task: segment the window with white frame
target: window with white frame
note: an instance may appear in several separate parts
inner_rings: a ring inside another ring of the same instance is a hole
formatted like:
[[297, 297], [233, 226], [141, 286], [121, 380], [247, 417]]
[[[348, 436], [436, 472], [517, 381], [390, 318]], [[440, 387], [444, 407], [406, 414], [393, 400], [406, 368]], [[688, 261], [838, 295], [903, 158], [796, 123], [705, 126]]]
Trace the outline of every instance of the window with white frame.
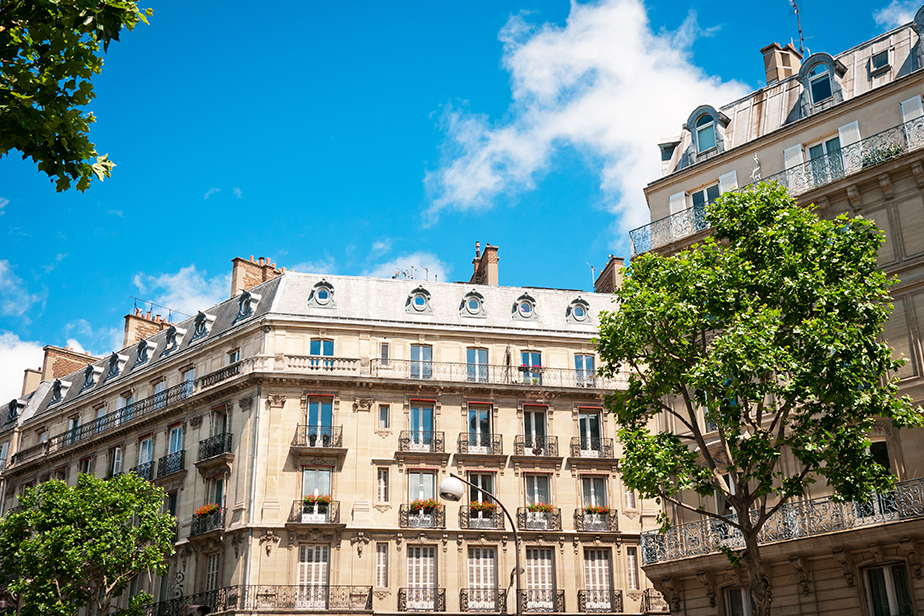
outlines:
[[488, 404], [482, 404], [468, 403], [468, 437], [467, 452], [488, 454], [493, 452], [492, 427], [492, 406]]
[[314, 468], [316, 467], [303, 467], [303, 483], [302, 496], [324, 496], [331, 495], [331, 484], [332, 470], [328, 467]]
[[820, 62], [812, 67], [808, 74], [809, 87], [813, 104], [817, 104], [831, 98], [833, 93], [830, 74], [830, 68], [825, 62]]
[[205, 591], [210, 592], [217, 590], [219, 588], [220, 558], [220, 553], [207, 555], [206, 562]]
[[595, 387], [595, 367], [594, 356], [589, 354], [576, 354], [574, 358], [576, 381], [577, 387]]
[[496, 547], [470, 547], [468, 553], [468, 610], [473, 611], [496, 611], [496, 596], [495, 592], [497, 588], [496, 563]]
[[98, 433], [102, 432], [105, 428], [104, 419], [107, 413], [106, 405], [100, 405], [96, 410], [95, 428], [95, 432]]
[[377, 502], [384, 503], [388, 502], [389, 498], [389, 470], [386, 466], [377, 468], [376, 497]]
[[586, 548], [584, 552], [584, 559], [583, 568], [584, 572], [585, 606], [584, 611], [595, 611], [609, 612], [613, 611], [612, 598], [610, 551], [606, 549], [594, 549]]
[[411, 345], [410, 352], [410, 378], [414, 379], [427, 380], [432, 379], [432, 347], [427, 345]]
[[700, 208], [712, 203], [720, 196], [720, 188], [718, 183], [716, 183], [697, 190], [691, 193], [691, 201], [694, 208]]
[[169, 428], [168, 437], [168, 454], [175, 454], [183, 450], [183, 429], [182, 424]]
[[412, 401], [409, 416], [409, 448], [413, 451], [422, 451], [427, 452], [432, 451], [434, 442], [434, 410], [432, 402], [416, 401]]
[[298, 584], [298, 595], [296, 601], [296, 608], [317, 609], [327, 609], [327, 600], [329, 568], [329, 557], [330, 549], [328, 545], [319, 545], [301, 544], [299, 548], [299, 559], [297, 576]]
[[605, 476], [593, 475], [582, 477], [583, 506], [588, 507], [594, 507], [607, 508], [607, 479]]
[[[725, 492], [718, 488], [715, 490], [715, 509], [718, 514], [724, 517], [729, 517], [735, 513], [725, 496]], [[729, 473], [722, 476], [728, 492], [733, 495], [735, 494], [735, 483]]]
[[165, 392], [166, 388], [166, 379], [162, 379], [156, 383], [154, 387], [154, 392], [153, 409], [159, 409], [163, 408], [166, 402], [166, 396]]
[[725, 614], [728, 616], [750, 616], [754, 613], [753, 604], [748, 589], [741, 587], [725, 588], [723, 594], [725, 605]]
[[333, 398], [329, 396], [313, 396], [308, 398], [307, 404], [308, 410], [307, 416], [306, 439], [308, 446], [329, 447], [333, 437], [332, 416]]
[[227, 354], [227, 364], [230, 365], [235, 363], [239, 361], [241, 356], [239, 348], [231, 350]]
[[320, 367], [328, 369], [333, 367], [333, 359], [317, 359], [317, 357], [333, 357], [334, 353], [334, 341], [326, 339], [311, 339], [309, 345], [309, 353], [312, 357], [309, 364], [313, 367]]
[[636, 547], [628, 547], [626, 552], [627, 562], [627, 581], [630, 590], [639, 590], [638, 551]]
[[874, 73], [886, 68], [889, 66], [889, 50], [887, 49], [873, 55], [872, 56], [870, 62], [870, 70]]
[[107, 476], [112, 477], [118, 476], [122, 471], [122, 466], [123, 454], [121, 445], [109, 449], [109, 462]]
[[550, 504], [551, 500], [549, 475], [545, 474], [524, 474], [526, 497], [526, 505], [543, 504]]
[[224, 506], [225, 489], [225, 480], [224, 473], [213, 477], [209, 478], [207, 487], [209, 502], [222, 507]]
[[541, 352], [535, 351], [523, 351], [521, 354], [521, 364], [520, 369], [522, 382], [540, 385], [542, 384], [542, 371]]
[[151, 463], [153, 459], [153, 440], [150, 436], [139, 441], [138, 458], [138, 467]]
[[407, 551], [407, 610], [412, 611], [435, 611], [436, 605], [437, 571], [436, 564], [436, 548], [432, 546], [408, 546]]
[[603, 444], [601, 430], [601, 411], [596, 409], [581, 408], [579, 411], [579, 433], [580, 453], [581, 457], [601, 457], [603, 449]]
[[435, 483], [436, 476], [434, 472], [423, 470], [411, 470], [407, 472], [408, 480], [408, 502], [416, 500], [423, 500], [435, 498]]
[[695, 129], [697, 152], [703, 153], [716, 147], [715, 120], [711, 114], [703, 114], [696, 120]]
[[0, 471], [5, 469], [8, 456], [9, 446], [9, 442], [0, 443]]
[[526, 548], [526, 608], [531, 611], [553, 611], [555, 594], [553, 550], [549, 548]]
[[636, 495], [635, 491], [628, 488], [625, 489], [626, 503], [626, 508], [632, 510], [637, 509], [637, 504]]
[[375, 574], [376, 586], [383, 588], [388, 587], [388, 556], [389, 552], [387, 543], [376, 543], [376, 557]]
[[86, 457], [78, 460], [78, 473], [83, 474], [92, 474], [92, 457]]
[[530, 405], [524, 405], [524, 445], [526, 455], [540, 455], [547, 454], [548, 443], [546, 437], [546, 427], [547, 407]]
[[871, 616], [912, 616], [914, 612], [910, 591], [906, 567], [904, 563], [897, 563], [878, 567], [864, 569], [864, 575], [867, 585], [867, 594], [870, 612]]
[[390, 346], [388, 342], [381, 342], [380, 345], [380, 366], [388, 366], [390, 357]]
[[390, 427], [390, 405], [386, 404], [379, 404], [378, 419], [378, 427], [382, 429], [386, 429]]
[[469, 348], [466, 350], [467, 368], [467, 380], [470, 382], [477, 382], [481, 383], [488, 382], [488, 350], [483, 348]]

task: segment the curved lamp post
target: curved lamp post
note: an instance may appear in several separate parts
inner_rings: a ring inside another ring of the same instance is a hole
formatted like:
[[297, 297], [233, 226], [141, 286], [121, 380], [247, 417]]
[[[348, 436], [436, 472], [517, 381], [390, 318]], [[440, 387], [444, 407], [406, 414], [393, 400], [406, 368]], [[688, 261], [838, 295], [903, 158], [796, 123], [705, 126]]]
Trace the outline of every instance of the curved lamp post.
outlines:
[[516, 580], [516, 616], [522, 616], [521, 596], [522, 592], [521, 580], [520, 545], [516, 523], [506, 508], [496, 496], [480, 487], [461, 478], [451, 472], [448, 478], [442, 481], [439, 486], [439, 496], [447, 501], [457, 502], [462, 500], [465, 494], [464, 484], [469, 486], [490, 497], [502, 510], [511, 524], [515, 547], [515, 567], [514, 571]]

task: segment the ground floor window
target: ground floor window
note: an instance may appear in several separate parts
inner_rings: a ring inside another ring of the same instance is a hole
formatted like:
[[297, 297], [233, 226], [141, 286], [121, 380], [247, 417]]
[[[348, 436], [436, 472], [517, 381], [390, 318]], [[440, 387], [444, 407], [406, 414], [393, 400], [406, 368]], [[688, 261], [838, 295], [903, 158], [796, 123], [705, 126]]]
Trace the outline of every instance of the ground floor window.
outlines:
[[869, 568], [865, 570], [871, 616], [913, 616], [914, 612], [909, 589], [907, 571], [904, 563], [899, 563], [873, 568]]

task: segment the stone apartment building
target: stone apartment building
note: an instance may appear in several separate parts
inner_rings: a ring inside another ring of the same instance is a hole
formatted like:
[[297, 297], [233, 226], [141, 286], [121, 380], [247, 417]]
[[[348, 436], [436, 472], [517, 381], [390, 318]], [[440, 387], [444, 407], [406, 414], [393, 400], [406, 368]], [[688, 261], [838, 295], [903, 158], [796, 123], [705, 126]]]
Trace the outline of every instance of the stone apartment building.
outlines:
[[[894, 312], [885, 326], [885, 338], [907, 363], [898, 374], [902, 394], [924, 403], [924, 191], [924, 69], [924, 8], [913, 21], [835, 56], [820, 52], [803, 57], [793, 46], [772, 44], [762, 49], [767, 86], [718, 108], [706, 104], [692, 110], [678, 137], [660, 143], [663, 176], [645, 188], [652, 222], [630, 233], [634, 255], [653, 250], [670, 255], [710, 233], [704, 205], [722, 194], [758, 181], [779, 181], [802, 204], [829, 218], [844, 213], [874, 220], [886, 237], [877, 261], [884, 270], [902, 281], [892, 288]], [[871, 453], [897, 477], [896, 490], [865, 503], [834, 503], [825, 485], [812, 485], [807, 499], [784, 507], [769, 523], [761, 542], [776, 615], [844, 614], [870, 616], [924, 615], [924, 432], [898, 431], [882, 421], [872, 435]], [[719, 546], [741, 547], [741, 540], [715, 519], [669, 510], [673, 525], [668, 534], [646, 533], [642, 535], [643, 569], [676, 614], [742, 616], [752, 613], [744, 583], [717, 550]], [[721, 514], [722, 500], [691, 495], [689, 501]]]
[[[460, 504], [438, 500], [437, 486], [451, 471], [496, 494], [515, 516], [523, 563], [522, 611], [635, 613], [659, 608], [640, 569], [640, 531], [654, 527], [655, 503], [638, 500], [620, 481], [614, 422], [603, 409], [603, 396], [623, 382], [598, 377], [594, 338], [599, 312], [614, 308], [608, 294], [498, 286], [497, 246], [476, 251], [472, 281], [466, 284], [294, 273], [262, 259], [234, 259], [231, 298], [177, 324], [140, 312], [126, 317], [124, 349], [100, 359], [49, 346], [44, 369], [28, 374], [23, 396], [7, 405], [0, 429], [4, 512], [24, 489], [51, 478], [73, 483], [80, 471], [106, 478], [130, 471], [165, 488], [165, 508], [177, 517], [176, 550], [165, 578], [136, 580], [131, 587], [154, 593], [153, 616], [185, 614], [188, 605], [205, 605], [213, 612], [515, 612], [515, 598], [508, 593], [516, 551], [513, 530], [491, 501], [475, 490]], [[621, 276], [621, 260], [612, 258], [597, 283], [600, 291], [610, 292]]]

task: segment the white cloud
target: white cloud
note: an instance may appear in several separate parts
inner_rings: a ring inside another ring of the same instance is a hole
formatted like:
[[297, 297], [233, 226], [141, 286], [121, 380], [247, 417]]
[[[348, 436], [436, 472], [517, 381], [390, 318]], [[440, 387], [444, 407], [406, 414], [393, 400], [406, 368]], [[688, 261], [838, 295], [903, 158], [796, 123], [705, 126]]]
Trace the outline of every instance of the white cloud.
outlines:
[[427, 252], [413, 252], [415, 253], [401, 255], [390, 261], [377, 264], [362, 275], [367, 276], [385, 278], [392, 278], [398, 272], [398, 276], [402, 278], [409, 276], [413, 273], [415, 279], [423, 280], [428, 279], [432, 281], [449, 282], [448, 275], [451, 271], [451, 266], [439, 260], [437, 256]]
[[25, 323], [30, 323], [31, 321], [27, 314], [37, 304], [40, 312], [44, 307], [47, 292], [31, 293], [25, 288], [23, 281], [12, 272], [9, 261], [0, 260], [0, 315], [22, 317]]
[[106, 211], [108, 214], [113, 215], [120, 217], [120, 218], [125, 216], [122, 210], [110, 209]]
[[57, 266], [67, 255], [67, 253], [58, 253], [56, 256], [54, 261], [48, 265], [42, 266], [45, 273], [48, 274], [52, 272]]
[[503, 63], [511, 75], [513, 102], [504, 121], [492, 122], [487, 117], [450, 106], [444, 108], [440, 119], [446, 135], [439, 167], [427, 173], [425, 183], [432, 202], [427, 213], [432, 222], [441, 210], [451, 208], [462, 210], [490, 208], [498, 196], [532, 189], [560, 147], [569, 145], [599, 161], [601, 187], [613, 213], [621, 215], [619, 226], [624, 230], [648, 222], [648, 209], [641, 189], [648, 182], [661, 176], [657, 142], [663, 137], [678, 134], [689, 113], [701, 104], [722, 105], [748, 92], [748, 86], [707, 75], [690, 60], [690, 45], [697, 36], [710, 35], [712, 31], [700, 29], [692, 12], [677, 32], [653, 32], [641, 0], [606, 0], [592, 4], [572, 4], [566, 26], [529, 24], [523, 15], [512, 16], [498, 36], [504, 45]]
[[124, 336], [124, 327], [107, 327], [95, 328], [86, 319], [80, 318], [66, 324], [64, 330], [67, 337], [66, 345], [82, 353], [86, 352], [97, 357], [105, 357], [114, 351], [121, 350]]
[[371, 249], [371, 253], [374, 257], [382, 254], [390, 250], [392, 246], [393, 242], [390, 238], [383, 238], [372, 243]]
[[0, 331], [0, 366], [4, 366], [0, 373], [0, 405], [20, 396], [22, 387], [23, 372], [26, 368], [41, 369], [44, 356], [42, 345], [34, 342], [22, 340], [14, 333], [7, 331]]
[[239, 199], [243, 198], [242, 197], [242, 190], [237, 187], [233, 187], [233, 192], [235, 196]]
[[0, 197], [0, 216], [4, 215], [6, 213], [2, 210], [4, 210], [5, 206], [9, 204], [9, 199], [4, 198]]
[[892, 0], [888, 5], [873, 12], [873, 17], [878, 26], [884, 30], [888, 30], [908, 23], [912, 21], [920, 5], [920, 0]]
[[205, 194], [203, 199], [207, 199], [212, 195], [221, 191], [221, 189], [219, 188], [209, 188], [207, 192]]
[[89, 353], [76, 338], [68, 338], [66, 345], [76, 352], [79, 353]]
[[[174, 273], [166, 273], [155, 276], [139, 272], [132, 280], [139, 292], [147, 295], [146, 299], [189, 315], [195, 315], [199, 310], [203, 310], [227, 299], [230, 287], [229, 275], [221, 275], [209, 278], [206, 271], [199, 271], [191, 264]], [[155, 308], [155, 312], [161, 312], [162, 316], [167, 317], [166, 310]]]
[[323, 258], [313, 261], [297, 263], [291, 267], [287, 267], [287, 271], [292, 271], [300, 273], [323, 274], [335, 274], [336, 270], [335, 259], [329, 255]]

